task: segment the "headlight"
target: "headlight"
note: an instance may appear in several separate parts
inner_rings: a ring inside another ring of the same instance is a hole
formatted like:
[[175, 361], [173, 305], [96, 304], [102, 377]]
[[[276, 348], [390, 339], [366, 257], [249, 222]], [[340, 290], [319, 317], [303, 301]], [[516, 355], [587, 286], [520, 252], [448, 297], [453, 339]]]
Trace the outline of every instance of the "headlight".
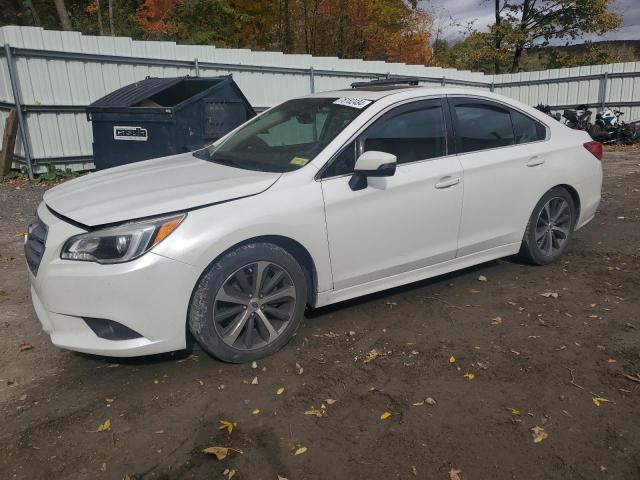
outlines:
[[90, 232], [72, 237], [64, 244], [61, 253], [61, 258], [66, 260], [87, 261], [106, 264], [126, 262], [134, 259], [144, 254], [173, 232], [185, 218], [187, 214], [182, 214], [174, 216], [159, 218], [125, 224], [115, 227]]

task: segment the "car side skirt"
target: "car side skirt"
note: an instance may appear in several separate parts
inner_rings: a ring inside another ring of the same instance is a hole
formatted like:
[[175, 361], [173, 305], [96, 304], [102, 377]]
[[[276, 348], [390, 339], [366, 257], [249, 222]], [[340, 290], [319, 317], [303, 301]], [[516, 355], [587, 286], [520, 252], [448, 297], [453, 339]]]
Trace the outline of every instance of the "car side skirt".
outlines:
[[317, 293], [315, 308], [374, 293], [380, 291], [441, 275], [482, 263], [518, 253], [522, 242], [517, 242], [468, 255], [425, 267], [394, 275], [362, 284], [342, 289]]

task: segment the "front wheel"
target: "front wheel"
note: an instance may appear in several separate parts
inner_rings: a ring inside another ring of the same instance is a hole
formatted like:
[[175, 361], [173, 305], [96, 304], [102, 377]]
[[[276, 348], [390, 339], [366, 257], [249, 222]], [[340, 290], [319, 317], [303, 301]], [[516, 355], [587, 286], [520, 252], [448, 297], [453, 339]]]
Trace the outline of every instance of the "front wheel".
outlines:
[[575, 203], [568, 191], [560, 187], [556, 187], [545, 194], [535, 207], [526, 229], [519, 255], [524, 260], [530, 263], [541, 265], [549, 264], [557, 260], [567, 248], [570, 239], [577, 219]]
[[256, 243], [241, 246], [229, 252], [213, 263], [198, 282], [191, 301], [188, 322], [190, 331], [204, 350], [221, 360], [234, 363], [241, 363], [265, 357], [282, 348], [296, 332], [301, 322], [306, 304], [308, 286], [303, 269], [292, 255], [277, 245], [266, 243]]

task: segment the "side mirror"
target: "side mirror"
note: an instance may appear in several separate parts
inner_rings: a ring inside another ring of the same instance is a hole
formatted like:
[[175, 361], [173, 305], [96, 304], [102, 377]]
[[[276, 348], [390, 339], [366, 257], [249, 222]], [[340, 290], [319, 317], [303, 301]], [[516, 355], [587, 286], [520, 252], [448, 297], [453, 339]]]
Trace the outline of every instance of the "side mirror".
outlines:
[[360, 155], [356, 161], [353, 175], [349, 181], [350, 188], [355, 191], [366, 188], [368, 184], [367, 177], [383, 177], [394, 176], [396, 169], [397, 159], [395, 155], [384, 152], [376, 151], [368, 151]]

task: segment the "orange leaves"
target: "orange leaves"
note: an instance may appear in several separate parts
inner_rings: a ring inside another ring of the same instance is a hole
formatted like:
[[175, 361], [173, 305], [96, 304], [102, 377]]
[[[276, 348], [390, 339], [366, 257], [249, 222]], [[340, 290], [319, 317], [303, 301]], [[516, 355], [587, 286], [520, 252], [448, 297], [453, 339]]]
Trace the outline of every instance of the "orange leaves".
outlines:
[[136, 12], [136, 21], [141, 29], [148, 33], [155, 33], [169, 35], [176, 34], [179, 30], [177, 26], [171, 23], [172, 15], [177, 5], [181, 3], [181, 0], [145, 0], [143, 4], [139, 6]]

